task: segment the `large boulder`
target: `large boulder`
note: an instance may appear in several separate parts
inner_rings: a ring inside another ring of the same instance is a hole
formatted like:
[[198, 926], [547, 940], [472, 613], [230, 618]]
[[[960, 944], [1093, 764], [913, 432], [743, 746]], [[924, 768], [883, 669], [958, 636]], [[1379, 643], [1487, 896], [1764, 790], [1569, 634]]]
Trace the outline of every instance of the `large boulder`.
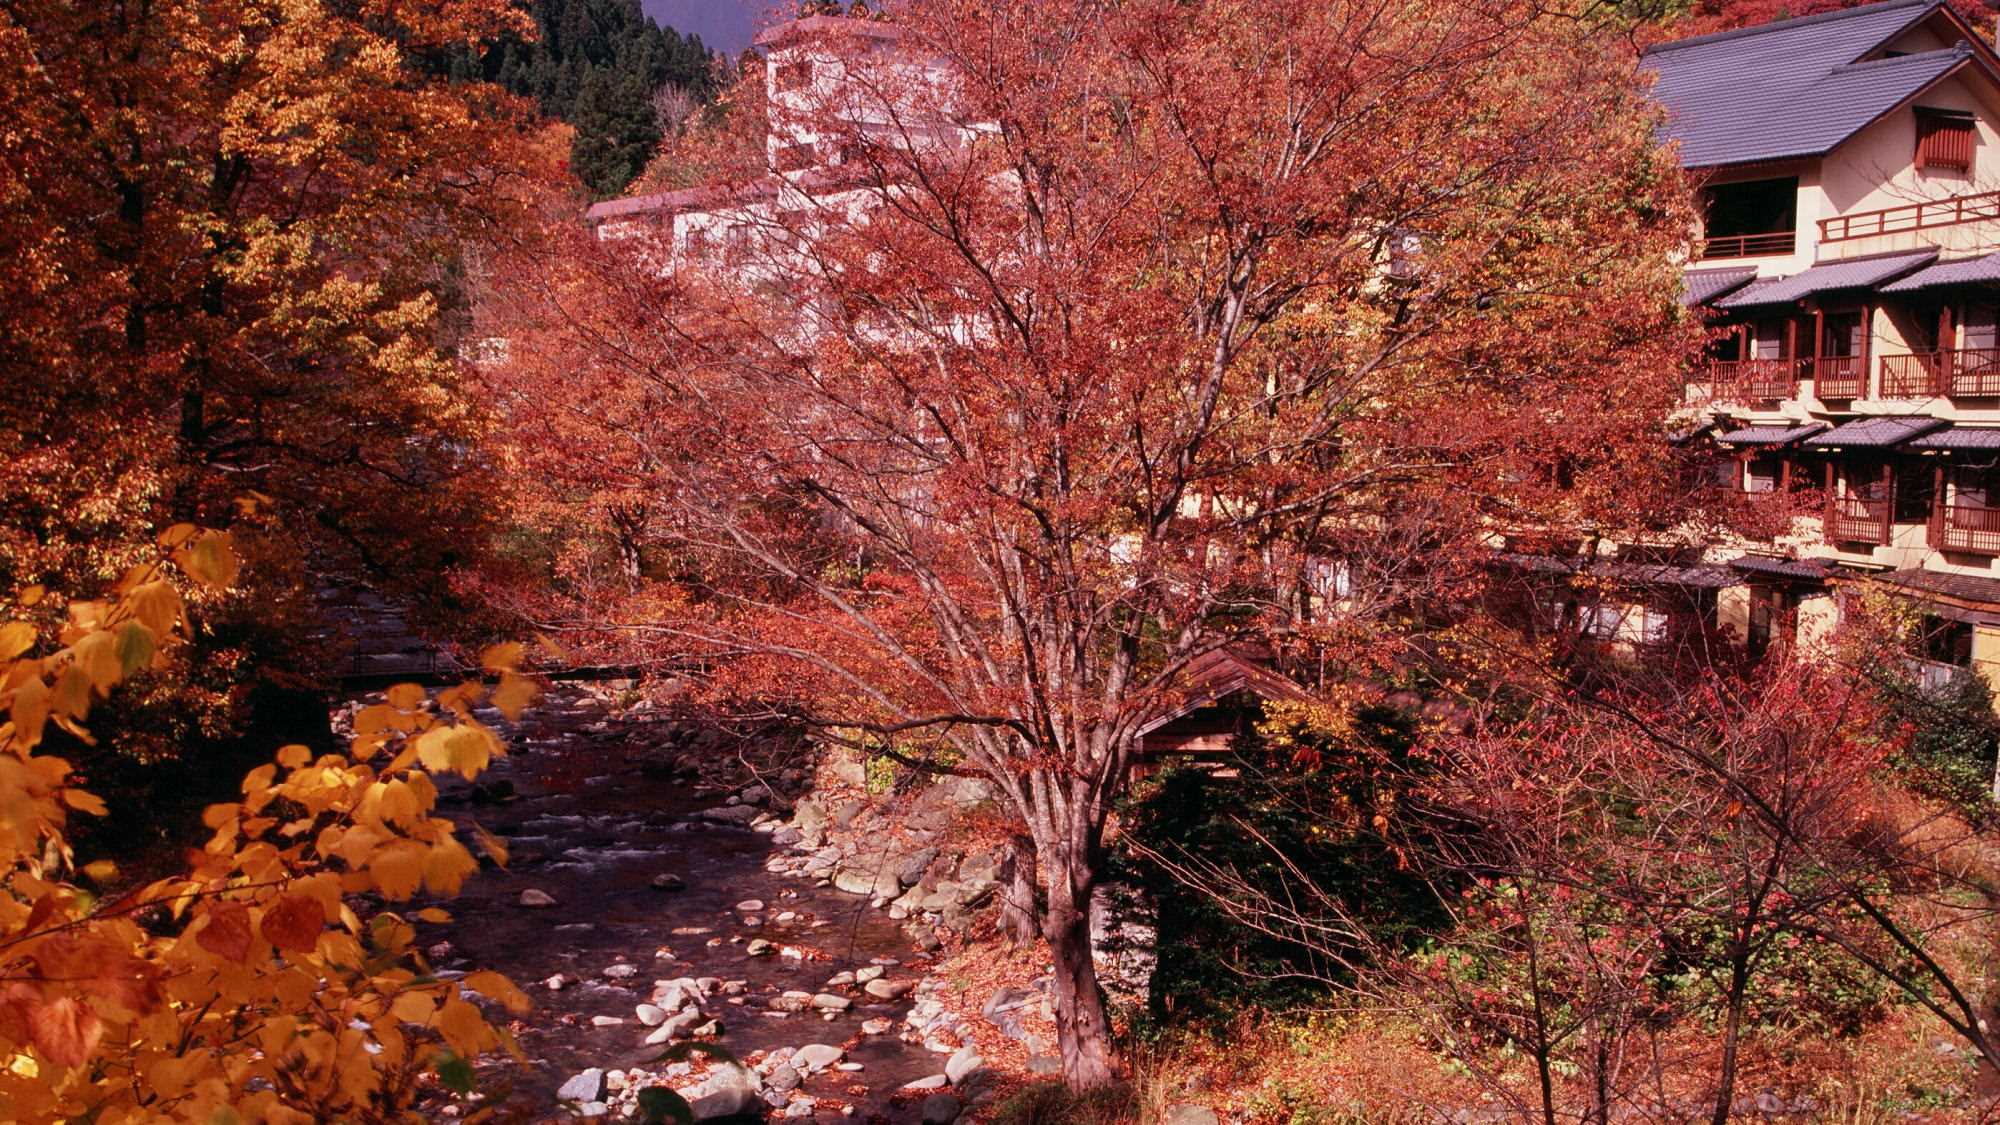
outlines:
[[599, 1100], [605, 1091], [606, 1081], [603, 1068], [589, 1068], [574, 1075], [564, 1082], [557, 1091], [557, 1100], [583, 1103]]
[[1181, 1103], [1170, 1106], [1161, 1117], [1161, 1125], [1220, 1125], [1219, 1117], [1214, 1111], [1204, 1106], [1192, 1103]]
[[697, 1088], [688, 1099], [696, 1121], [708, 1121], [738, 1116], [751, 1112], [761, 1104], [759, 1096], [759, 1080], [754, 1072], [740, 1065], [729, 1065], [717, 1070]]
[[920, 1111], [922, 1125], [949, 1125], [958, 1120], [962, 1112], [962, 1105], [955, 1096], [946, 1092], [940, 1092], [931, 1095], [924, 1100]]

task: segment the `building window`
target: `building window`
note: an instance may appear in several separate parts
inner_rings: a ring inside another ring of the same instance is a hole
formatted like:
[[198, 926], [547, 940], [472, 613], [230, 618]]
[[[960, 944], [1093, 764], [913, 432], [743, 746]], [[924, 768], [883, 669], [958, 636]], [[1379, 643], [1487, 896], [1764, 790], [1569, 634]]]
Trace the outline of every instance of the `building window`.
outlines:
[[1915, 167], [1920, 170], [1942, 170], [1969, 174], [1972, 168], [1974, 145], [1974, 121], [1970, 113], [1919, 108], [1915, 111], [1916, 125]]
[[1758, 457], [1752, 459], [1744, 466], [1743, 491], [1750, 493], [1770, 493], [1778, 489], [1783, 473], [1783, 462], [1773, 457]]
[[1701, 196], [1705, 240], [1699, 255], [1704, 258], [1736, 257], [1792, 253], [1795, 245], [1798, 181], [1796, 177], [1782, 178], [1713, 185], [1704, 189]]

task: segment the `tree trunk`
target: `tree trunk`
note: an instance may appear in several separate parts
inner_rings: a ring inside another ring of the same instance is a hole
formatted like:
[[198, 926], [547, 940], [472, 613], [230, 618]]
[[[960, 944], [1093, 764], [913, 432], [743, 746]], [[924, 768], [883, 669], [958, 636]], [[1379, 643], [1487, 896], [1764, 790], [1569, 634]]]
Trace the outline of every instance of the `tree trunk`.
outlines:
[[1054, 962], [1055, 1010], [1063, 1075], [1068, 1086], [1079, 1091], [1107, 1086], [1115, 1079], [1109, 1020], [1104, 996], [1096, 974], [1091, 947], [1087, 888], [1080, 897], [1071, 886], [1051, 885], [1043, 918], [1043, 930]]
[[1024, 835], [1017, 834], [1009, 839], [1007, 853], [1000, 872], [1003, 888], [999, 914], [1000, 929], [1011, 944], [1018, 947], [1031, 943], [1041, 935], [1037, 920], [1036, 866], [1032, 841]]
[[1711, 1119], [1713, 1125], [1725, 1125], [1731, 1116], [1744, 1008], [1747, 1001], [1751, 954], [1748, 948], [1749, 934], [1740, 936], [1732, 952], [1731, 973], [1725, 996], [1727, 1007], [1715, 1107]]

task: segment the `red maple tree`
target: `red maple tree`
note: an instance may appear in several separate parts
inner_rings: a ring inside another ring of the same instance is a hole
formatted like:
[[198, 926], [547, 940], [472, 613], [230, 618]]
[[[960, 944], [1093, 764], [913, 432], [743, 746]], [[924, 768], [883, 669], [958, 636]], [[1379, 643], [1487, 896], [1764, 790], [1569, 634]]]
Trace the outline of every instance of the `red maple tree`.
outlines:
[[1033, 840], [1066, 1079], [1090, 1087], [1113, 1076], [1109, 1022], [1092, 966], [1087, 907], [1103, 868], [1106, 823], [1149, 723], [1187, 695], [1189, 668], [1222, 649], [1272, 651], [1307, 666], [1394, 658], [1425, 628], [1473, 605], [1495, 532], [1522, 526], [1559, 537], [1626, 522], [1634, 500], [1667, 476], [1658, 439], [1686, 340], [1671, 253], [1689, 227], [1678, 171], [1653, 147], [1651, 115], [1616, 35], [1521, 4], [1231, 3], [931, 0], [899, 9], [897, 49], [847, 52], [840, 89], [791, 108], [772, 128], [810, 127], [839, 165], [767, 181], [769, 200], [743, 204], [731, 253], [706, 257], [654, 235], [557, 239], [512, 276], [513, 363], [496, 373], [545, 526], [583, 558], [615, 541], [631, 565], [592, 564], [539, 619], [627, 655], [700, 659], [718, 696], [779, 701], [822, 731], [918, 762], [984, 774]]

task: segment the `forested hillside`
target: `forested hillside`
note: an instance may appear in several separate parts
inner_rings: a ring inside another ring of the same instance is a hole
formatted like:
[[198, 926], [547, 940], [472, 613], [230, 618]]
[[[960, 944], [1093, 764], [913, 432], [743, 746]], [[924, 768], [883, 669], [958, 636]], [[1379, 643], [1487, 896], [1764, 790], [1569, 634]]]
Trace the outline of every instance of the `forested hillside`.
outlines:
[[714, 94], [718, 59], [696, 38], [658, 25], [643, 12], [639, 0], [529, 0], [527, 5], [539, 32], [533, 40], [511, 35], [480, 54], [462, 53], [451, 60], [452, 77], [484, 79], [536, 100], [543, 112], [570, 124], [576, 131], [570, 160], [576, 176], [599, 198], [619, 194], [645, 166], [667, 130]]

